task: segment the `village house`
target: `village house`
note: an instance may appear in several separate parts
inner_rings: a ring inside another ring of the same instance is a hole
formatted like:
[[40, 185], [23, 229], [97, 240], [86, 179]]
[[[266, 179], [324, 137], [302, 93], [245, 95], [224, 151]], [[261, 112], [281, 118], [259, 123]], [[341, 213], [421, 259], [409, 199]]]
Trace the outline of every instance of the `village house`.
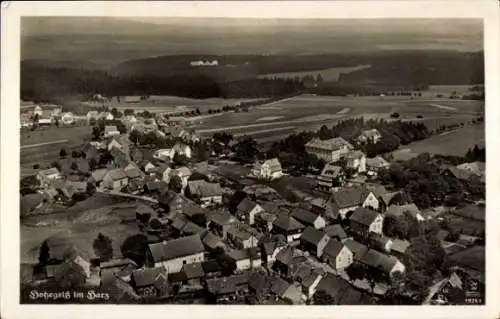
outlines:
[[227, 231], [231, 225], [237, 222], [237, 218], [228, 212], [224, 210], [212, 210], [207, 215], [207, 219], [208, 227], [214, 230], [218, 233], [225, 239], [227, 238]]
[[283, 249], [287, 247], [287, 242], [286, 238], [282, 235], [273, 235], [268, 238], [263, 238], [259, 244], [264, 265], [267, 267], [271, 267], [276, 259], [277, 254]]
[[302, 292], [307, 300], [311, 299], [316, 291], [317, 287], [319, 283], [323, 277], [323, 271], [316, 269], [311, 265], [307, 263], [303, 263], [298, 265], [294, 270], [292, 270], [291, 276], [293, 280], [294, 280], [300, 284], [302, 289]]
[[353, 170], [356, 174], [358, 173], [362, 173], [366, 172], [366, 155], [362, 152], [358, 150], [354, 150], [346, 154], [343, 158], [346, 168]]
[[168, 273], [180, 272], [183, 265], [192, 263], [203, 262], [205, 257], [205, 249], [199, 235], [192, 235], [164, 242], [150, 244], [147, 254], [148, 254], [148, 266], [157, 268], [160, 267], [164, 267]]
[[81, 194], [86, 193], [87, 189], [87, 183], [85, 182], [77, 182], [66, 180], [60, 185], [56, 188], [61, 195], [67, 200], [71, 200], [75, 194]]
[[278, 218], [276, 214], [264, 211], [262, 212], [261, 212], [255, 216], [255, 228], [264, 233], [272, 232], [273, 226], [274, 221]]
[[109, 152], [112, 158], [111, 165], [111, 167], [122, 168], [127, 167], [130, 163], [130, 161], [127, 153], [125, 153], [123, 149], [120, 149], [116, 147], [112, 147]]
[[392, 278], [396, 273], [401, 273], [402, 275], [405, 271], [405, 267], [396, 257], [389, 255], [383, 253], [373, 249], [371, 249], [358, 261], [361, 263], [369, 267], [383, 271]]
[[391, 254], [401, 260], [405, 260], [406, 256], [407, 256], [407, 252], [411, 245], [410, 241], [406, 240], [402, 240], [397, 238], [393, 238], [392, 241], [391, 250]]
[[102, 112], [98, 114], [98, 119], [102, 119], [105, 120], [110, 121], [114, 119], [114, 117], [111, 112]]
[[344, 269], [348, 267], [353, 263], [354, 257], [352, 251], [345, 245], [341, 242], [333, 239], [330, 239], [327, 244], [323, 251], [322, 260], [330, 265], [334, 269], [338, 271]]
[[264, 211], [264, 209], [258, 204], [252, 201], [247, 198], [244, 198], [237, 207], [237, 209], [236, 216], [242, 220], [248, 222], [249, 225], [254, 225], [255, 221], [255, 216], [260, 213]]
[[422, 304], [425, 305], [464, 305], [466, 296], [465, 289], [469, 288], [465, 284], [457, 273], [453, 272], [450, 276], [440, 281], [429, 289], [430, 292], [426, 299]]
[[381, 140], [382, 136], [378, 130], [376, 129], [369, 129], [371, 130], [366, 130], [361, 133], [356, 139], [358, 143], [363, 144], [370, 143], [375, 144], [379, 142]]
[[367, 242], [370, 246], [371, 247], [383, 252], [388, 253], [390, 252], [393, 244], [393, 240], [390, 238], [380, 234], [377, 234], [372, 232], [368, 234]]
[[373, 299], [369, 294], [360, 291], [354, 288], [345, 280], [332, 274], [326, 274], [323, 278], [317, 288], [317, 292], [322, 292], [329, 296], [333, 301], [333, 305], [374, 305], [375, 303]]
[[279, 298], [286, 301], [288, 303], [294, 305], [303, 304], [302, 295], [302, 289], [300, 284], [296, 282], [290, 283], [283, 279], [279, 277], [272, 277], [270, 290], [274, 294]]
[[209, 183], [203, 180], [198, 180], [194, 181], [189, 181], [187, 187], [188, 192], [190, 197], [199, 202], [202, 207], [208, 207], [214, 205], [221, 204], [223, 191], [218, 183]]
[[205, 275], [205, 279], [210, 279], [216, 277], [218, 277], [222, 275], [222, 268], [218, 261], [216, 260], [207, 260], [203, 262], [202, 263], [202, 267]]
[[218, 248], [220, 248], [224, 250], [226, 250], [226, 245], [221, 237], [220, 237], [216, 235], [211, 231], [207, 230], [205, 230], [201, 237], [203, 243], [208, 252], [212, 252]]
[[120, 134], [120, 133], [116, 126], [112, 125], [106, 125], [104, 129], [104, 137], [109, 138], [107, 137], [119, 136]]
[[137, 264], [133, 261], [127, 258], [120, 258], [116, 259], [112, 259], [107, 261], [102, 261], [99, 263], [100, 277], [103, 282], [110, 278], [115, 277], [119, 278], [124, 281], [129, 282], [131, 278], [132, 273], [138, 268]]
[[53, 183], [57, 180], [61, 178], [61, 175], [58, 169], [54, 167], [52, 167], [52, 168], [44, 170], [38, 171], [37, 176], [38, 180], [39, 180], [42, 187], [47, 186]]
[[360, 236], [365, 237], [372, 232], [378, 234], [382, 234], [383, 223], [384, 217], [379, 213], [373, 210], [359, 206], [349, 218], [349, 224], [351, 231], [355, 233]]
[[305, 263], [309, 260], [304, 256], [295, 248], [291, 246], [287, 246], [287, 247], [283, 249], [277, 254], [276, 259], [273, 265], [273, 269], [282, 276], [289, 277], [294, 269], [300, 265]]
[[159, 149], [155, 151], [153, 155], [153, 158], [163, 162], [171, 161], [173, 159], [175, 152], [173, 152], [173, 149]]
[[236, 266], [236, 271], [244, 271], [246, 270], [260, 268], [262, 264], [262, 260], [258, 248], [254, 247], [252, 248], [237, 250], [232, 250], [226, 253], [228, 257]]
[[237, 247], [241, 249], [251, 248], [258, 247], [258, 243], [260, 238], [259, 234], [255, 231], [253, 232], [242, 224], [235, 223], [227, 227], [227, 238]]
[[345, 175], [342, 167], [335, 165], [327, 163], [324, 167], [321, 173], [317, 178], [317, 186], [319, 190], [330, 192], [343, 185], [345, 181]]
[[168, 278], [167, 273], [164, 268], [159, 267], [157, 268], [144, 268], [135, 270], [132, 274], [131, 278], [131, 282], [137, 293], [141, 296], [146, 298], [157, 297], [164, 297], [168, 296]]
[[484, 177], [485, 173], [485, 163], [483, 162], [470, 162], [472, 163], [467, 163], [461, 164], [456, 166], [456, 168], [462, 171], [465, 171], [474, 175], [481, 178]]
[[343, 228], [340, 224], [333, 224], [325, 227], [324, 231], [329, 237], [338, 241], [343, 242], [347, 239], [348, 239], [348, 236]]
[[291, 216], [301, 223], [306, 226], [311, 226], [315, 228], [316, 229], [322, 229], [326, 226], [326, 222], [324, 218], [317, 214], [312, 213], [312, 212], [302, 208], [298, 207], [292, 211], [292, 212]]
[[41, 106], [37, 105], [34, 108], [32, 113], [34, 114], [32, 115], [36, 115], [41, 116], [43, 112], [43, 110]]
[[126, 174], [124, 173], [122, 169], [113, 169], [109, 171], [108, 171], [106, 175], [103, 177], [102, 184], [104, 188], [118, 190], [128, 185], [128, 178]]
[[273, 227], [272, 232], [275, 234], [280, 234], [286, 237], [289, 243], [299, 239], [306, 226], [301, 223], [294, 218], [286, 214], [282, 213], [278, 217], [273, 223]]
[[66, 112], [62, 114], [61, 119], [62, 124], [66, 125], [70, 125], [75, 123], [75, 118], [72, 112]]
[[351, 187], [346, 187], [342, 188], [336, 192], [332, 194], [333, 207], [333, 211], [339, 212], [336, 214], [343, 219], [347, 218], [346, 217], [347, 213], [354, 211], [357, 207], [370, 207], [376, 210], [379, 208], [379, 201], [376, 195], [371, 191], [364, 186], [353, 186]]
[[344, 243], [345, 246], [352, 252], [354, 261], [359, 261], [368, 252], [369, 248], [365, 245], [359, 242], [352, 239], [347, 239]]
[[308, 142], [305, 146], [306, 152], [310, 154], [314, 155], [328, 163], [337, 162], [345, 155], [354, 149], [352, 145], [344, 139], [339, 137], [326, 140], [321, 140], [316, 138]]
[[50, 110], [43, 110], [41, 115], [39, 115], [38, 121], [38, 125], [43, 126], [49, 126], [53, 124], [54, 123], [54, 119]]
[[93, 120], [97, 120], [99, 117], [99, 112], [97, 111], [89, 111], [88, 113], [87, 111], [86, 117], [88, 122], [92, 121]]
[[142, 179], [144, 176], [144, 175], [140, 169], [133, 163], [129, 163], [123, 170], [124, 172], [127, 176], [129, 180], [129, 183], [135, 182]]
[[155, 172], [156, 170], [156, 166], [149, 161], [145, 161], [142, 166], [143, 171], [148, 174], [151, 174]]
[[270, 180], [280, 179], [283, 175], [281, 164], [277, 158], [272, 158], [274, 159], [269, 159], [261, 163], [259, 162], [254, 165], [251, 171], [251, 175], [259, 179]]
[[323, 254], [323, 252], [330, 238], [327, 234], [310, 226], [305, 229], [300, 238], [300, 242], [299, 246], [302, 250], [307, 251], [314, 255], [315, 257], [320, 258]]
[[366, 169], [370, 172], [378, 173], [380, 171], [384, 169], [388, 169], [390, 167], [390, 163], [386, 161], [383, 157], [379, 156], [377, 156], [373, 158], [366, 158]]
[[413, 220], [418, 222], [422, 222], [426, 220], [425, 219], [422, 215], [418, 207], [414, 204], [407, 204], [403, 205], [392, 205], [387, 208], [386, 213], [385, 211], [386, 216], [400, 217], [404, 217], [405, 216], [409, 217]]
[[209, 297], [209, 302], [216, 304], [223, 304], [232, 301], [240, 300], [249, 294], [249, 275], [246, 273], [225, 277], [209, 279], [206, 282], [207, 290]]
[[184, 156], [189, 159], [192, 157], [192, 151], [190, 146], [182, 143], [176, 143], [172, 149], [173, 153], [172, 158], [173, 160], [174, 155], [177, 154], [183, 156]]
[[95, 162], [98, 163], [100, 159], [100, 153], [99, 149], [95, 146], [89, 143], [85, 145], [82, 151], [83, 154], [85, 154], [85, 158], [88, 160], [94, 159]]
[[192, 288], [196, 286], [200, 286], [201, 289], [201, 280], [205, 277], [205, 273], [201, 262], [200, 263], [196, 263], [188, 264], [183, 265], [181, 272], [183, 275], [186, 284], [192, 286]]
[[326, 199], [319, 197], [311, 199], [310, 204], [311, 204], [310, 209], [312, 213], [322, 216], [326, 221], [333, 222], [337, 221], [338, 217], [338, 210], [335, 205], [333, 201], [333, 197]]

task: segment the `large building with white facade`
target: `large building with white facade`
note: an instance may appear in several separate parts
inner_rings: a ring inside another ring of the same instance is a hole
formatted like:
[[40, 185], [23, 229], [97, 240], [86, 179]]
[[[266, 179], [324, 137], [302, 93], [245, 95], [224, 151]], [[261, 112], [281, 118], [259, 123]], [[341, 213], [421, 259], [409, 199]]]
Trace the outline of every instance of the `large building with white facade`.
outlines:
[[314, 139], [308, 142], [305, 146], [306, 152], [314, 155], [328, 163], [335, 162], [341, 159], [345, 155], [355, 148], [351, 144], [341, 137], [338, 137], [327, 140]]

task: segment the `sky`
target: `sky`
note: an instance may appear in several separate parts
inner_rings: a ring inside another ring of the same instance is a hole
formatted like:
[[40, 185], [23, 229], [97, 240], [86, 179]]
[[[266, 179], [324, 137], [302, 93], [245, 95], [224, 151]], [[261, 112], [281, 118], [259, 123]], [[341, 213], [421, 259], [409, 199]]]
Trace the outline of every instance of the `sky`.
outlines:
[[163, 55], [190, 54], [303, 54], [353, 52], [367, 52], [381, 50], [407, 50], [430, 49], [468, 51], [483, 50], [482, 20], [462, 19], [379, 19], [375, 20], [333, 19], [323, 20], [287, 19], [155, 18], [42, 17], [24, 17], [22, 21], [22, 59], [35, 59], [77, 60], [99, 63], [117, 63], [129, 59]]

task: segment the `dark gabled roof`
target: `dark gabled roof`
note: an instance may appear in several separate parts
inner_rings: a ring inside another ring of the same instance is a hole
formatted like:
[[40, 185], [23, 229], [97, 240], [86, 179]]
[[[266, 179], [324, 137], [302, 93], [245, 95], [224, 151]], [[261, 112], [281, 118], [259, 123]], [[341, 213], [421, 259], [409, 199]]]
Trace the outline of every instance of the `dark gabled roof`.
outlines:
[[236, 217], [224, 210], [212, 210], [214, 211], [210, 211], [207, 215], [207, 220], [208, 220], [215, 223], [219, 225], [228, 225], [233, 223], [236, 222]]
[[380, 268], [389, 273], [397, 262], [399, 262], [397, 258], [390, 255], [385, 254], [371, 248], [360, 260], [363, 264], [376, 268]]
[[306, 225], [314, 225], [314, 223], [320, 216], [300, 207], [295, 208], [293, 211], [291, 215], [291, 216], [296, 219], [300, 222]]
[[127, 178], [127, 176], [122, 169], [115, 169], [108, 171], [107, 175], [114, 181], [115, 181]]
[[214, 295], [217, 295], [237, 292], [243, 287], [247, 287], [249, 282], [249, 274], [245, 273], [243, 274], [226, 277], [211, 279], [207, 280], [207, 288], [208, 292]]
[[394, 251], [398, 253], [404, 254], [408, 249], [411, 245], [411, 242], [407, 240], [402, 240], [397, 238], [393, 238], [395, 239], [392, 239], [391, 251]]
[[285, 236], [278, 234], [280, 235], [274, 235], [270, 238], [264, 240], [261, 244], [264, 253], [268, 255], [274, 253], [274, 252], [277, 248], [286, 246], [287, 244], [286, 238], [283, 237]]
[[324, 230], [327, 235], [331, 237], [337, 237], [341, 240], [342, 240], [348, 237], [346, 233], [340, 224], [332, 224], [334, 225], [329, 225], [325, 227], [325, 230]]
[[217, 260], [209, 260], [202, 262], [202, 267], [205, 274], [212, 273], [216, 273], [222, 271], [222, 267], [221, 266]]
[[281, 214], [273, 223], [274, 226], [286, 231], [290, 231], [303, 229], [306, 227], [305, 226], [294, 218], [285, 214]]
[[258, 204], [252, 201], [245, 197], [240, 203], [237, 207], [238, 212], [242, 214], [247, 214], [251, 212]]
[[220, 247], [224, 248], [225, 246], [223, 239], [209, 231], [205, 231], [205, 233], [201, 236], [203, 244], [208, 248], [210, 249], [214, 249], [218, 247]]
[[205, 276], [205, 272], [204, 271], [201, 263], [194, 263], [190, 264], [187, 264], [183, 265], [181, 272], [183, 272], [188, 280], [190, 279], [201, 278]]
[[317, 291], [322, 291], [334, 298], [337, 299], [343, 294], [345, 290], [351, 288], [348, 282], [340, 277], [337, 277], [331, 274], [327, 274], [326, 276], [322, 278], [317, 287]]
[[129, 265], [132, 265], [137, 266], [135, 262], [128, 258], [117, 258], [119, 259], [114, 259], [100, 263], [100, 269], [112, 268], [125, 267]]
[[250, 255], [249, 255], [247, 250], [243, 250], [232, 250], [228, 252], [227, 251], [227, 256], [232, 259], [232, 260], [237, 261], [248, 259], [250, 259]]
[[134, 281], [136, 287], [144, 287], [152, 285], [157, 285], [157, 283], [166, 285], [168, 280], [167, 274], [164, 268], [144, 268], [136, 270], [132, 273], [132, 277]]
[[417, 214], [420, 214], [420, 210], [418, 208], [415, 204], [407, 204], [403, 205], [392, 205], [387, 208], [386, 215], [392, 215], [398, 217], [405, 215], [403, 214], [408, 214], [414, 218], [416, 218]]
[[321, 231], [309, 226], [305, 229], [300, 238], [301, 243], [302, 242], [306, 242], [313, 245], [317, 246], [324, 237], [329, 237], [322, 231]]
[[479, 205], [468, 205], [464, 207], [456, 210], [451, 213], [454, 215], [456, 215], [467, 219], [471, 219], [485, 222], [485, 206]]
[[140, 169], [136, 167], [132, 167], [134, 168], [129, 168], [124, 171], [126, 175], [130, 178], [137, 178], [142, 176], [143, 174], [141, 170], [140, 172]]
[[153, 215], [155, 214], [155, 210], [149, 206], [143, 204], [139, 204], [136, 209], [136, 213], [141, 214], [148, 214]]
[[474, 270], [484, 274], [485, 270], [485, 246], [473, 246], [473, 247], [465, 249], [450, 255], [448, 257], [451, 263], [458, 266]]
[[221, 196], [223, 192], [223, 191], [219, 184], [217, 183], [210, 183], [203, 180], [198, 180], [194, 181], [189, 181], [188, 183], [188, 187], [190, 191], [193, 196], [197, 196], [202, 198], [204, 197]]
[[41, 194], [37, 193], [32, 193], [34, 194], [28, 194], [22, 197], [20, 203], [21, 215], [28, 213], [34, 209], [43, 202], [43, 197]]
[[150, 244], [149, 248], [155, 262], [170, 260], [176, 258], [201, 253], [205, 251], [204, 247], [199, 235], [192, 235], [161, 243]]
[[366, 208], [362, 207], [358, 207], [350, 217], [349, 220], [351, 222], [355, 222], [362, 225], [366, 226], [370, 226], [379, 215], [379, 213], [373, 210]]
[[273, 277], [270, 279], [271, 287], [271, 292], [279, 296], [283, 296], [286, 291], [290, 286], [291, 284], [283, 279], [279, 277]]
[[168, 278], [171, 283], [179, 283], [188, 280], [185, 273], [181, 271], [180, 272], [174, 273], [170, 273], [168, 274]]
[[347, 240], [346, 240], [344, 244], [353, 252], [354, 258], [359, 260], [361, 258], [366, 254], [369, 249], [368, 247], [356, 241], [349, 239]]
[[336, 205], [339, 209], [362, 205], [362, 204], [370, 192], [365, 186], [355, 186], [351, 187], [345, 187], [338, 190], [337, 192], [333, 193], [333, 200]]
[[340, 242], [332, 239], [331, 241], [330, 239], [324, 249], [323, 253], [324, 255], [328, 255], [334, 257], [336, 257], [341, 251], [344, 247], [344, 246], [345, 245]]

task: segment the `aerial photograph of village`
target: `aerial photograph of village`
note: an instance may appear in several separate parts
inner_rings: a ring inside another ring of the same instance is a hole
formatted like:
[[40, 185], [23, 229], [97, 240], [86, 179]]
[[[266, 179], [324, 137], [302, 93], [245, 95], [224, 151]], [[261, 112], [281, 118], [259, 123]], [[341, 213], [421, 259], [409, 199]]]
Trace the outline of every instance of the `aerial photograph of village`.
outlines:
[[481, 19], [278, 19], [130, 17], [45, 17], [23, 17], [21, 22], [20, 163], [20, 297], [22, 304], [177, 304], [278, 305], [485, 305], [485, 108], [483, 25]]

